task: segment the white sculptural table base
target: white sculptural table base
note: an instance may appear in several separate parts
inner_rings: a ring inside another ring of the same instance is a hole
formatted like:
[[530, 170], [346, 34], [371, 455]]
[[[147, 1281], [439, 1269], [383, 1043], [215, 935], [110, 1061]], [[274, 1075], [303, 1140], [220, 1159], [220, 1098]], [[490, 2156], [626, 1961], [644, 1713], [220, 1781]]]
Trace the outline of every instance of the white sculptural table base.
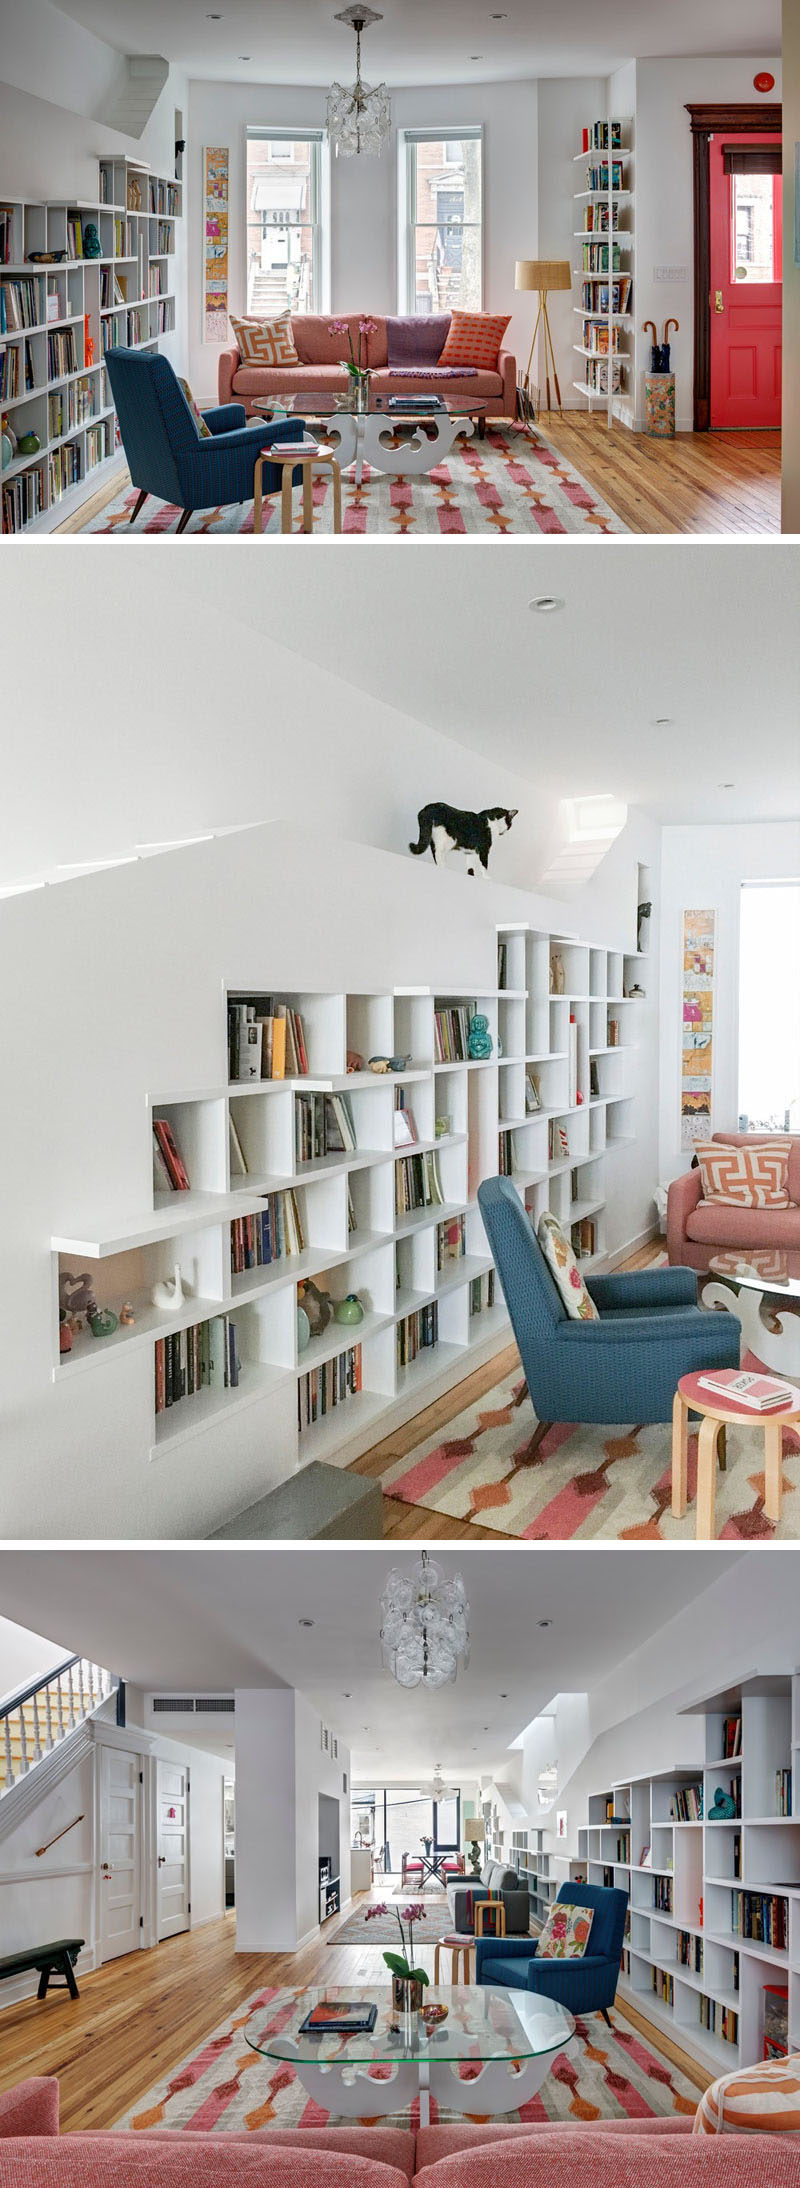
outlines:
[[781, 1312], [790, 1302], [791, 1296], [770, 1286], [767, 1279], [760, 1286], [750, 1280], [746, 1283], [735, 1272], [712, 1271], [700, 1279], [702, 1304], [709, 1309], [723, 1308], [735, 1314], [741, 1322], [743, 1351], [749, 1351], [769, 1372], [800, 1382], [800, 1315], [797, 1311]]
[[[390, 2077], [378, 2080], [365, 2068], [354, 2068], [346, 2081], [341, 2064], [313, 2065], [297, 2057], [297, 2046], [289, 2039], [277, 2040], [271, 2055], [282, 2057], [293, 2064], [298, 2078], [311, 2098], [334, 2116], [361, 2119], [402, 2113], [418, 2098], [420, 2127], [430, 2126], [430, 2100], [432, 2095], [441, 2109], [497, 2117], [516, 2111], [538, 2093], [551, 2068], [555, 2054], [548, 2053], [520, 2062], [517, 2067], [508, 2061], [486, 2062], [472, 2079], [462, 2079], [456, 2062], [435, 2060], [435, 2047], [431, 2046], [431, 2057], [402, 2063]], [[559, 2055], [576, 2056], [578, 2048], [574, 2037], [561, 2045]]]
[[[355, 464], [355, 484], [361, 485], [365, 462], [372, 469], [395, 475], [423, 476], [448, 458], [458, 437], [470, 438], [475, 432], [475, 420], [469, 416], [439, 412], [431, 413], [423, 420], [409, 421], [394, 417], [391, 413], [374, 411], [362, 413], [336, 412], [325, 420], [325, 434], [343, 471]], [[398, 427], [412, 424], [412, 431], [398, 443], [396, 437]]]

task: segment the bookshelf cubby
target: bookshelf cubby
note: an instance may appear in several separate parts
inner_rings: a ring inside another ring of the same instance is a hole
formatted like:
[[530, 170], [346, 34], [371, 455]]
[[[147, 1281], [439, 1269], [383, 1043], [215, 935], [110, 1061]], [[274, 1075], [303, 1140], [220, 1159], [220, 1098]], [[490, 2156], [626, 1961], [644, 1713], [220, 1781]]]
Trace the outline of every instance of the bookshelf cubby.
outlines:
[[545, 1830], [543, 1826], [528, 1825], [514, 1828], [511, 1837], [510, 1859], [517, 1872], [520, 1882], [527, 1885], [531, 1906], [531, 1917], [534, 1923], [540, 1925], [546, 1920], [547, 1914], [557, 1895], [558, 1881], [551, 1872], [552, 1856], [545, 1846]]
[[[93, 203], [71, 199], [35, 202], [0, 192], [0, 412], [18, 439], [33, 431], [41, 444], [36, 454], [18, 455], [2, 471], [2, 531], [8, 533], [47, 531], [64, 519], [103, 479], [119, 456], [116, 416], [104, 361], [105, 350], [115, 344], [155, 351], [162, 336], [174, 332], [176, 302], [173, 272], [177, 220], [182, 216], [182, 183], [150, 172], [132, 161], [104, 158], [99, 161], [97, 201]], [[85, 255], [86, 224], [96, 226], [101, 248], [99, 257]], [[68, 256], [45, 266], [31, 261], [30, 252], [65, 250]]]
[[580, 245], [579, 261], [572, 274], [576, 285], [576, 339], [572, 347], [579, 361], [573, 386], [593, 411], [594, 406], [605, 408], [610, 428], [616, 414], [630, 422], [633, 411], [633, 359], [627, 344], [634, 327], [633, 226], [633, 156], [629, 124], [609, 117], [589, 124], [583, 131], [583, 148], [573, 155], [578, 179], [585, 186], [574, 192], [575, 218], [574, 238]]
[[[67, 1381], [85, 1369], [101, 1375], [122, 1352], [139, 1352], [152, 1459], [254, 1403], [262, 1407], [265, 1443], [280, 1460], [283, 1479], [314, 1456], [346, 1462], [436, 1394], [458, 1382], [510, 1338], [510, 1325], [477, 1204], [478, 1184], [497, 1171], [500, 1130], [511, 1132], [514, 1183], [534, 1223], [548, 1206], [567, 1223], [587, 1266], [605, 1259], [606, 1172], [620, 1117], [631, 1123], [634, 1104], [625, 1076], [625, 1040], [615, 1053], [607, 1086], [591, 1097], [590, 1011], [604, 1012], [619, 980], [620, 953], [522, 927], [499, 931], [508, 984], [484, 994], [415, 988], [379, 993], [274, 993], [303, 1019], [308, 1072], [278, 1079], [232, 1079], [224, 1012], [220, 1015], [219, 1084], [149, 1097], [143, 1105], [141, 1177], [150, 1171], [154, 1119], [169, 1126], [189, 1178], [188, 1190], [152, 1190], [137, 1212], [122, 1217], [105, 1184], [114, 1215], [92, 1214], [52, 1238], [53, 1378]], [[225, 1388], [202, 1388], [155, 1413], [154, 1344], [224, 1317], [234, 1325], [239, 1380]], [[64, 1270], [89, 1275], [100, 1307], [130, 1301], [136, 1319], [103, 1339], [78, 1330], [70, 1352], [59, 1354], [58, 1280]], [[298, 1155], [297, 1104], [313, 1097], [345, 1097], [357, 1146], [303, 1160]], [[298, 1350], [298, 1284], [309, 1277], [337, 1301], [357, 1291], [365, 1311], [359, 1325], [330, 1322], [322, 1335]], [[465, 1007], [487, 1016], [493, 1044], [489, 1059], [436, 1059], [435, 1014]], [[359, 1349], [358, 1380], [329, 1407], [305, 1418], [298, 1397], [305, 1378], [326, 1367], [356, 1345]], [[426, 1166], [429, 1194], [424, 1205], [400, 1206], [398, 1167], [410, 1158]], [[162, 1310], [152, 1305], [151, 1287], [178, 1265], [186, 1290], [179, 1306]], [[418, 1136], [409, 1147], [395, 1144], [395, 1114], [401, 1094]], [[550, 994], [553, 947], [569, 967], [570, 995]], [[367, 1059], [385, 1054], [410, 1058], [398, 1073], [373, 1073]], [[527, 1070], [538, 1073], [542, 1106], [526, 1112]], [[567, 1134], [567, 1153], [551, 1159], [549, 1133], [554, 1120]], [[248, 1002], [252, 992], [230, 986], [228, 1004]], [[347, 1054], [356, 1049], [366, 1068], [347, 1073]], [[103, 1179], [98, 1176], [96, 1208], [102, 1209]], [[579, 1036], [570, 1043], [570, 1016], [575, 1016]]]
[[[800, 1674], [754, 1676], [684, 1711], [704, 1718], [704, 1761], [638, 1779], [589, 1797], [587, 1823], [578, 1833], [579, 1862], [590, 1882], [614, 1881], [631, 1893], [620, 1992], [716, 2073], [756, 2063], [762, 2058], [763, 1992], [773, 1983], [788, 1989], [789, 2051], [800, 2049], [800, 1821], [795, 1804], [795, 1773], [800, 1754]], [[605, 1821], [609, 1802], [615, 1814], [630, 1815], [630, 1856], [620, 1862], [610, 1840], [622, 1829]], [[709, 1814], [718, 1788], [741, 1809], [735, 1817], [716, 1820]], [[726, 1753], [738, 1723], [738, 1752]], [[702, 1814], [680, 1814], [695, 1807], [702, 1794]], [[764, 1933], [777, 1927], [777, 1941]]]

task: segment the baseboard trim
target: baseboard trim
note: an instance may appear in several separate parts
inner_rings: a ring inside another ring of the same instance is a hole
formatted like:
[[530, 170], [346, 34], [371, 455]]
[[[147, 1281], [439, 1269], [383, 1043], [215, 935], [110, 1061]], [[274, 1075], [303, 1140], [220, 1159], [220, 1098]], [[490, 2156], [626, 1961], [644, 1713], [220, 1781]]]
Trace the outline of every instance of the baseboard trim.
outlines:
[[615, 1269], [631, 1255], [661, 1236], [658, 1221], [654, 1221], [624, 1245], [616, 1249], [606, 1257], [606, 1265], [609, 1270]]

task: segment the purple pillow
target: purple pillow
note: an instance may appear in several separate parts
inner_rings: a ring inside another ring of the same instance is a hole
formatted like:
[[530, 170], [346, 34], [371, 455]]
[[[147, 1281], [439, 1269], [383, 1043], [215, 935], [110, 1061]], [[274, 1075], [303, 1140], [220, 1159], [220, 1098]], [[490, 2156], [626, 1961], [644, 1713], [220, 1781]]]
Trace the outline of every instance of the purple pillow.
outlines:
[[451, 322], [451, 314], [429, 315], [388, 317], [386, 321], [388, 360], [389, 368], [396, 366], [437, 365], [445, 345]]

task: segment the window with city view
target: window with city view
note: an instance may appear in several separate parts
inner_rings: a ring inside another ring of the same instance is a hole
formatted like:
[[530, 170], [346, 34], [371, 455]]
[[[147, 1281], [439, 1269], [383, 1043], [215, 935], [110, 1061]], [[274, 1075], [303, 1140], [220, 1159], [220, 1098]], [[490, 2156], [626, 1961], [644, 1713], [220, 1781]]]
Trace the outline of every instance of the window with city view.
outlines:
[[400, 291], [401, 309], [417, 314], [445, 312], [452, 309], [481, 310], [483, 299], [482, 131], [478, 128], [464, 131], [455, 139], [430, 131], [407, 130], [400, 133], [400, 202], [405, 205], [405, 229], [401, 239]]
[[741, 1129], [800, 1131], [800, 882], [746, 884], [741, 891], [739, 1030], [739, 1108]]
[[781, 177], [770, 174], [735, 174], [731, 175], [731, 236], [733, 259], [733, 277], [737, 282], [752, 285], [778, 283], [781, 278]]
[[323, 132], [312, 131], [293, 134], [261, 128], [247, 128], [247, 313], [265, 317], [286, 308], [299, 314], [324, 309], [323, 252]]
[[399, 1872], [403, 1853], [416, 1854], [426, 1839], [435, 1851], [457, 1851], [460, 1843], [460, 1794], [455, 1790], [438, 1802], [422, 1790], [379, 1788], [353, 1792], [351, 1803], [352, 1844], [371, 1847], [376, 1854], [386, 1853], [386, 1870]]

